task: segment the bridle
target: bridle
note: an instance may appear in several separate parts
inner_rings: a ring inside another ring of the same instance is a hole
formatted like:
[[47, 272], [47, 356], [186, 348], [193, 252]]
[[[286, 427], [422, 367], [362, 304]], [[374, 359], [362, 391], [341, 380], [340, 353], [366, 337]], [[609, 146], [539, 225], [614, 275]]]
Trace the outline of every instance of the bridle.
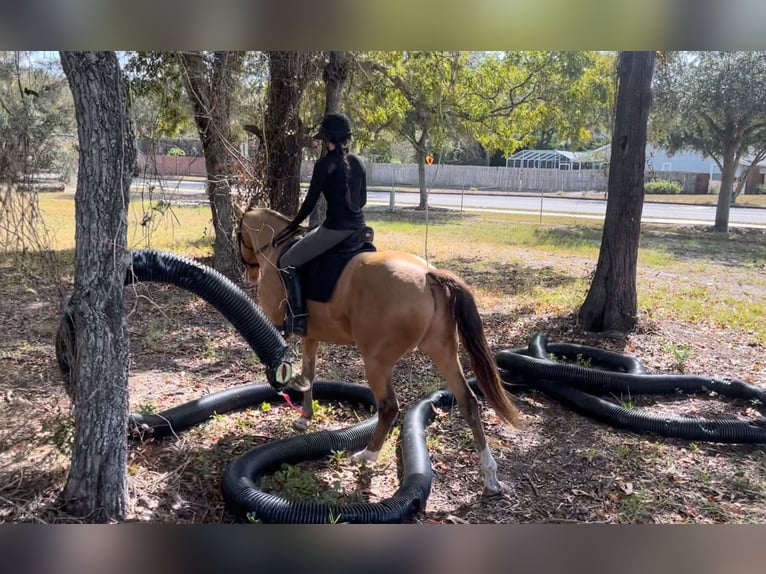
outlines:
[[[255, 248], [247, 247], [257, 255], [267, 248], [277, 247], [295, 235], [300, 230], [296, 230], [278, 241], [272, 239], [261, 245]], [[259, 263], [253, 263], [246, 261], [242, 253], [242, 246], [243, 242], [241, 229], [241, 225], [237, 233], [239, 248], [240, 246], [239, 252], [242, 263], [249, 269], [256, 269], [260, 267]]]
[[[240, 229], [237, 234], [238, 240], [240, 258], [242, 262], [247, 268], [252, 269], [256, 269], [260, 267], [259, 263], [252, 263], [247, 261], [244, 257], [242, 250], [242, 246], [243, 244], [242, 233]], [[252, 251], [257, 254], [263, 249], [272, 245], [273, 243], [272, 241], [261, 246], [258, 250], [248, 247]]]

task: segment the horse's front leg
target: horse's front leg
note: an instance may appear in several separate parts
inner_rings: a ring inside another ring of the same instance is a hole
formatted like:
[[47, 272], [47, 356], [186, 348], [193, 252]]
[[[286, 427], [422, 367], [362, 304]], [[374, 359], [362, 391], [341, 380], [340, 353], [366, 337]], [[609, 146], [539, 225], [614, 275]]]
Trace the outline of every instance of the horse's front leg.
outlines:
[[300, 375], [296, 375], [297, 381], [296, 387], [304, 390], [300, 417], [293, 422], [293, 427], [302, 432], [307, 430], [310, 421], [313, 417], [313, 398], [312, 389], [315, 376], [316, 358], [318, 349], [319, 341], [314, 339], [303, 338], [301, 346], [302, 352], [302, 363]]

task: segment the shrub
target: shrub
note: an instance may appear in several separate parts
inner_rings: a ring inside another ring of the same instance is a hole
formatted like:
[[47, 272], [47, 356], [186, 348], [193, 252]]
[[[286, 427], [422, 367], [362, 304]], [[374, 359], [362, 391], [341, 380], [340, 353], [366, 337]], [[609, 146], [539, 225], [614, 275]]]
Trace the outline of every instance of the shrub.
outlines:
[[168, 150], [167, 155], [172, 156], [186, 156], [186, 153], [182, 148], [175, 146]]
[[644, 183], [644, 190], [646, 194], [659, 194], [672, 195], [679, 194], [683, 191], [683, 187], [679, 182], [668, 180], [659, 179], [650, 181]]
[[754, 190], [754, 194], [761, 195], [766, 195], [766, 184], [764, 184], [757, 186]]

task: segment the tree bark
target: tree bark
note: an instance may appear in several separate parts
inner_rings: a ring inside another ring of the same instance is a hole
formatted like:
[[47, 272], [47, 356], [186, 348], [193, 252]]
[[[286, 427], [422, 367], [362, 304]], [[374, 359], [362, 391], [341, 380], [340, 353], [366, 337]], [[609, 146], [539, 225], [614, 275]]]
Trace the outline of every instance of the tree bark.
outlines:
[[428, 190], [426, 178], [426, 166], [425, 159], [426, 155], [425, 144], [427, 140], [428, 133], [427, 128], [423, 125], [421, 136], [417, 143], [416, 150], [416, 159], [418, 166], [419, 194], [419, 210], [425, 210], [428, 206]]
[[[347, 56], [345, 51], [331, 51], [328, 62], [323, 73], [323, 79], [325, 83], [325, 101], [324, 114], [340, 111], [340, 104], [342, 97], [343, 88], [348, 75], [348, 63]], [[311, 214], [308, 222], [312, 226], [320, 225], [325, 218], [327, 206], [324, 196], [320, 196], [319, 200]], [[322, 157], [327, 151], [323, 146], [321, 153]]]
[[578, 315], [582, 328], [588, 331], [629, 331], [635, 327], [637, 320], [636, 272], [641, 216], [644, 198], [645, 149], [647, 138], [647, 123], [651, 99], [651, 84], [655, 60], [655, 52], [621, 52], [618, 61], [618, 85], [608, 184], [608, 199], [598, 263], [589, 291]]
[[123, 307], [124, 282], [130, 259], [126, 246], [129, 191], [136, 154], [124, 81], [115, 52], [61, 52], [61, 61], [73, 95], [80, 147], [79, 172], [75, 198], [76, 208], [76, 252], [74, 290], [72, 298], [75, 344], [71, 375], [75, 390], [75, 437], [69, 474], [61, 499], [70, 514], [95, 522], [119, 520], [124, 517], [127, 503], [127, 478], [128, 361], [129, 345]]
[[202, 145], [207, 175], [207, 194], [209, 198], [215, 235], [213, 265], [216, 270], [230, 277], [237, 275], [239, 271], [238, 247], [233, 240], [233, 213], [231, 192], [233, 169], [230, 150], [231, 144], [230, 116], [234, 87], [234, 76], [243, 56], [242, 52], [214, 52], [210, 65], [205, 60], [204, 55], [198, 52], [181, 52], [181, 59], [184, 69], [184, 80], [194, 112], [195, 122]]
[[714, 231], [726, 233], [728, 228], [734, 183], [738, 161], [738, 158], [733, 145], [726, 145], [723, 150], [722, 159], [721, 182], [718, 198], [714, 227]]
[[305, 86], [309, 77], [309, 66], [315, 57], [311, 52], [287, 51], [274, 51], [268, 53], [269, 58], [270, 76], [265, 126], [266, 174], [266, 189], [270, 207], [287, 216], [292, 216], [298, 211], [300, 191], [300, 167], [306, 134], [299, 113], [299, 108]]

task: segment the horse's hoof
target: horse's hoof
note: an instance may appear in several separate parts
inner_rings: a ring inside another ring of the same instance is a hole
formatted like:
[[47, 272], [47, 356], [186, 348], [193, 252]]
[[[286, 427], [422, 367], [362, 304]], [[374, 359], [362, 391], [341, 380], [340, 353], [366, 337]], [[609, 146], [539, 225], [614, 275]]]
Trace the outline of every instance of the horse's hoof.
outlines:
[[376, 462], [379, 454], [379, 452], [375, 452], [365, 449], [352, 455], [351, 460], [357, 463], [372, 463]]
[[300, 432], [305, 432], [307, 429], [309, 424], [309, 420], [303, 417], [301, 417], [293, 421], [293, 428]]
[[298, 375], [291, 378], [287, 383], [286, 388], [292, 389], [299, 392], [308, 392], [311, 388], [311, 382], [299, 375]]
[[502, 482], [498, 480], [493, 481], [495, 482], [489, 483], [484, 485], [483, 496], [496, 496], [508, 492], [508, 487]]

